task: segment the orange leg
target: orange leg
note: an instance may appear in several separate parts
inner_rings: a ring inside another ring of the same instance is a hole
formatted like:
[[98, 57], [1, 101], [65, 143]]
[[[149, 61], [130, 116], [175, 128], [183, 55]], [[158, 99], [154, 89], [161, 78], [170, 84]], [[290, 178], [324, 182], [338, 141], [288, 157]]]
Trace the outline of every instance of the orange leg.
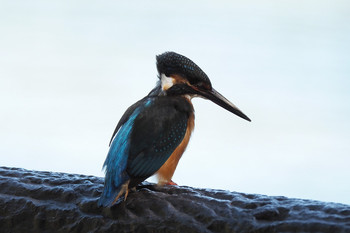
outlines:
[[124, 197], [124, 201], [126, 201], [128, 194], [129, 191], [128, 186], [130, 181], [128, 181], [122, 185], [121, 189], [111, 205], [112, 205], [125, 193]]
[[176, 185], [177, 187], [177, 184], [171, 180], [169, 182], [164, 185]]

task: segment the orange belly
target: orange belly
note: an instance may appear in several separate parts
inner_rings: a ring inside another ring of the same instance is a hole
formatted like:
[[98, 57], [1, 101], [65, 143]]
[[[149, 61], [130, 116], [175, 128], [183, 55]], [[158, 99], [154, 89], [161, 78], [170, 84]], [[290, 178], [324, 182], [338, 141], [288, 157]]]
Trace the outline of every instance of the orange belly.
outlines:
[[194, 128], [194, 114], [192, 113], [188, 119], [187, 128], [184, 138], [177, 148], [174, 151], [168, 159], [163, 165], [157, 172], [158, 183], [159, 185], [163, 185], [171, 181], [171, 179], [174, 173], [178, 163], [187, 146], [192, 132]]

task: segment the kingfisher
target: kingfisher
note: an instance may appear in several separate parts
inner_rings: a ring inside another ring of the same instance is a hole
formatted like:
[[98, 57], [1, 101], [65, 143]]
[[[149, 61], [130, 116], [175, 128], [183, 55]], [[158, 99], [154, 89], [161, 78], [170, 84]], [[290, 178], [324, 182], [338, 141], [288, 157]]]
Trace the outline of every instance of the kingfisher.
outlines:
[[175, 52], [166, 52], [155, 57], [158, 73], [158, 80], [154, 89], [145, 97], [129, 107], [119, 121], [110, 140], [110, 148], [103, 166], [105, 173], [104, 189], [98, 202], [99, 206], [107, 207], [127, 199], [129, 190], [156, 173], [159, 185], [177, 185], [171, 180], [179, 161], [187, 146], [194, 127], [194, 109], [191, 101], [193, 97], [200, 97], [210, 100], [220, 106], [234, 114], [248, 121], [251, 121], [243, 112], [213, 88], [208, 76], [203, 72], [201, 68], [188, 58]]

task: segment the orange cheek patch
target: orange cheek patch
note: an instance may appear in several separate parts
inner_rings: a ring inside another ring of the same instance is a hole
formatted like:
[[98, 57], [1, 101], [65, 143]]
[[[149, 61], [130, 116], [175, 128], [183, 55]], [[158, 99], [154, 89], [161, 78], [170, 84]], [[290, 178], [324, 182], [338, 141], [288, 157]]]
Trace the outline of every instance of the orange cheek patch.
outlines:
[[171, 75], [171, 76], [174, 80], [174, 84], [178, 84], [185, 83], [189, 85], [190, 85], [188, 81], [184, 78], [182, 76], [178, 75], [174, 74], [176, 75]]

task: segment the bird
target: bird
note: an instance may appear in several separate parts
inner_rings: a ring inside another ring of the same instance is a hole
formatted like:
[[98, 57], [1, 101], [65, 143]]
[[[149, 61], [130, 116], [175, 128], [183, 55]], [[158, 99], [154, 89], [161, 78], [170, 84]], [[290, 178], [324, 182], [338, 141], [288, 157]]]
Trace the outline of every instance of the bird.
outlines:
[[242, 111], [213, 88], [211, 82], [205, 72], [189, 58], [175, 52], [168, 51], [156, 56], [156, 63], [158, 74], [158, 80], [155, 87], [143, 98], [128, 108], [122, 116], [117, 125], [110, 141], [110, 147], [103, 168], [105, 172], [104, 188], [98, 202], [98, 206], [108, 207], [126, 200], [130, 189], [134, 188], [149, 177], [156, 174], [160, 185], [177, 185], [171, 180], [179, 161], [187, 146], [194, 128], [194, 110], [191, 100], [195, 97], [201, 97], [211, 101], [232, 113], [246, 120], [251, 121]]

